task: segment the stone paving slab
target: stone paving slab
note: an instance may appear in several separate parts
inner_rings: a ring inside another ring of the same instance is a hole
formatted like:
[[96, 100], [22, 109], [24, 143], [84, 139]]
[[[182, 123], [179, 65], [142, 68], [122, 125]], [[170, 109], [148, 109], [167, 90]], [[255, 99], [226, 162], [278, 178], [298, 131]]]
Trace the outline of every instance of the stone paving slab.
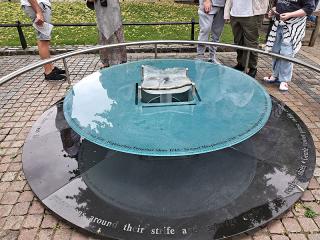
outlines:
[[[32, 125], [44, 111], [64, 96], [69, 86], [66, 82], [48, 82], [43, 80], [43, 70], [39, 68], [18, 77], [0, 86], [0, 239], [9, 240], [17, 239], [22, 240], [31, 239], [42, 240], [46, 239], [55, 240], [68, 239], [66, 240], [97, 239], [72, 228], [62, 220], [54, 216], [46, 209], [42, 205], [33, 194], [24, 176], [22, 169], [21, 154], [24, 141]], [[262, 83], [270, 94], [285, 102], [288, 106], [292, 108], [307, 125], [312, 134], [317, 151], [317, 164], [315, 172], [307, 190], [303, 196], [301, 201], [280, 217], [262, 228], [233, 238], [235, 240], [320, 240], [320, 74], [300, 66], [295, 66], [293, 81], [290, 85], [289, 93], [280, 93], [275, 85]], [[99, 57], [95, 53], [73, 57], [67, 61], [71, 75], [72, 84], [74, 84], [85, 76], [99, 69]], [[39, 60], [38, 56], [32, 55], [22, 55], [18, 56], [0, 56], [0, 76], [3, 76], [17, 69]], [[298, 57], [311, 64], [317, 65], [320, 61], [320, 47], [316, 48], [303, 48]], [[260, 56], [257, 80], [261, 82], [261, 78], [271, 74], [271, 58]], [[232, 67], [235, 63], [235, 53], [229, 52], [227, 53], [218, 53], [218, 57], [223, 64]], [[187, 58], [194, 57], [194, 53], [188, 53], [172, 52], [174, 53], [159, 54], [159, 57], [172, 57]], [[148, 58], [153, 58], [154, 54], [129, 54], [129, 60]], [[304, 206], [308, 206], [319, 215], [313, 218], [304, 217], [305, 210]], [[62, 62], [58, 62], [58, 66], [62, 66]]]

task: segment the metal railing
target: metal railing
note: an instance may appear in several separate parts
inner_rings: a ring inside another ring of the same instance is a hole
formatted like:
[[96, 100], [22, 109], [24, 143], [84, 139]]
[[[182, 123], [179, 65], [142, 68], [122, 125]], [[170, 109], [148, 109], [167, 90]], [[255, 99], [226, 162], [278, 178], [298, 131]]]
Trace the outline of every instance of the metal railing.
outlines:
[[[153, 26], [174, 25], [191, 25], [190, 32], [190, 40], [195, 40], [195, 25], [199, 23], [198, 22], [197, 23], [193, 17], [190, 22], [159, 22], [139, 23], [123, 23], [123, 26]], [[22, 48], [25, 49], [27, 48], [27, 41], [24, 35], [22, 27], [32, 27], [32, 23], [21, 23], [20, 21], [16, 21], [16, 23], [12, 24], [0, 24], [0, 28], [17, 28], [17, 30], [20, 42]], [[95, 23], [53, 23], [54, 27], [92, 27], [98, 25]]]
[[175, 40], [161, 40], [157, 41], [148, 41], [134, 42], [113, 44], [101, 46], [97, 46], [78, 50], [59, 55], [46, 60], [42, 60], [36, 63], [31, 64], [27, 66], [13, 72], [1, 78], [0, 79], [0, 86], [6, 82], [16, 77], [29, 71], [42, 66], [46, 64], [54, 62], [62, 59], [66, 72], [66, 76], [69, 84], [71, 84], [69, 72], [66, 59], [76, 55], [88, 53], [106, 48], [124, 47], [138, 45], [138, 46], [145, 45], [154, 45], [154, 58], [158, 58], [158, 45], [161, 44], [166, 45], [170, 44], [189, 45], [195, 45], [199, 44], [210, 45], [220, 47], [228, 47], [241, 50], [247, 51], [247, 59], [245, 68], [245, 72], [248, 68], [249, 59], [251, 52], [254, 52], [276, 58], [279, 58], [303, 66], [316, 72], [320, 74], [320, 68], [307, 63], [301, 60], [295, 58], [282, 56], [282, 55], [272, 53], [257, 49], [251, 48], [235, 45], [228, 44], [207, 42], [199, 41]]

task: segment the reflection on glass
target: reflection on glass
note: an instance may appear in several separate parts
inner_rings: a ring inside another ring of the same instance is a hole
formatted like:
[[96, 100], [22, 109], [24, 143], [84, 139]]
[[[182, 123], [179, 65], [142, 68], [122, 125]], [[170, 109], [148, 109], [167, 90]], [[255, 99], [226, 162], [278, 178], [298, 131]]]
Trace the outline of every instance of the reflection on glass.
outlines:
[[[271, 109], [270, 97], [260, 85], [247, 76], [227, 67], [214, 65], [200, 61], [184, 60], [145, 60], [112, 67], [91, 75], [76, 84], [66, 97], [64, 104], [65, 117], [70, 126], [80, 135], [88, 140], [105, 147], [120, 151], [137, 154], [159, 156], [177, 156], [204, 153], [228, 147], [244, 140], [251, 136], [264, 126], [269, 116]], [[144, 107], [136, 103], [136, 84], [141, 82], [141, 65], [147, 65], [158, 69], [179, 68], [188, 69], [188, 77], [196, 84], [196, 88], [201, 100], [194, 105], [176, 105], [156, 107]]]
[[113, 126], [112, 122], [109, 122], [107, 117], [105, 117], [111, 110], [113, 106], [117, 104], [115, 100], [111, 99], [108, 95], [108, 90], [102, 86], [101, 82], [96, 80], [101, 78], [101, 72], [97, 72], [83, 79], [81, 89], [79, 85], [74, 86], [70, 94], [70, 99], [72, 106], [70, 117], [73, 119], [80, 121], [81, 127], [85, 129], [89, 132], [94, 131], [98, 134], [100, 129], [105, 127], [112, 128]]
[[80, 139], [81, 137], [72, 129], [70, 127], [66, 121], [64, 116], [63, 109], [63, 104], [58, 102], [57, 107], [57, 112], [55, 121], [56, 127], [59, 130], [63, 148], [68, 155], [68, 157], [75, 158], [77, 157], [79, 151], [80, 145]]

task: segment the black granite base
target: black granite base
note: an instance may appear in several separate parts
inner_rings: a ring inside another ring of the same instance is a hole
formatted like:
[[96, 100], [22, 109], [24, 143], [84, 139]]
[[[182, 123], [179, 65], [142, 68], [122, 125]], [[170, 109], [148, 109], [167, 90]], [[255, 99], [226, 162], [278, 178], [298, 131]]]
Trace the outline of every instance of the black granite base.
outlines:
[[315, 163], [315, 150], [311, 136], [306, 127], [296, 114], [274, 98], [271, 116], [265, 127], [250, 139], [227, 149], [209, 153], [185, 157], [146, 157], [118, 152], [100, 147], [80, 137], [67, 124], [63, 115], [62, 102], [58, 103], [43, 114], [33, 127], [26, 141], [23, 152], [23, 169], [30, 186], [41, 202], [59, 216], [76, 226], [103, 237], [109, 237], [117, 239], [220, 239], [247, 231], [262, 225], [280, 215], [299, 199], [313, 174]]

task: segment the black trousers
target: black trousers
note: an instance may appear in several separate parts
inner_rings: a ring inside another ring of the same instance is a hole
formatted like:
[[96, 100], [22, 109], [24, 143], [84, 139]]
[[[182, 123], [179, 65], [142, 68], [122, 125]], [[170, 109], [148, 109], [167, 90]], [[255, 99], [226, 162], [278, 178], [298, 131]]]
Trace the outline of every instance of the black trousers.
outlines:
[[[234, 37], [234, 43], [237, 45], [254, 48], [259, 48], [259, 31], [262, 23], [263, 15], [256, 15], [258, 16], [246, 17], [231, 17], [231, 25]], [[237, 50], [237, 62], [243, 66], [245, 66], [246, 63], [247, 51]], [[258, 57], [258, 53], [251, 52], [249, 59], [249, 63], [248, 68], [257, 68]]]

